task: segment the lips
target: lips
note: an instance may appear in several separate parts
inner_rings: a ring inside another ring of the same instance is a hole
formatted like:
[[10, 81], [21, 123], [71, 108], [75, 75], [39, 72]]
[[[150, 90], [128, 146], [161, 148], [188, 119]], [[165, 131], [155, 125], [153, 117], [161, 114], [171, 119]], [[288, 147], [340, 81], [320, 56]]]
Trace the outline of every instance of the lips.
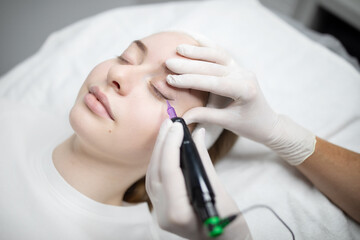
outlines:
[[106, 95], [100, 91], [99, 87], [95, 86], [93, 86], [89, 88], [89, 93], [85, 95], [84, 100], [85, 103], [91, 111], [103, 118], [109, 118], [114, 121], [114, 117], [112, 112], [110, 106], [108, 99]]

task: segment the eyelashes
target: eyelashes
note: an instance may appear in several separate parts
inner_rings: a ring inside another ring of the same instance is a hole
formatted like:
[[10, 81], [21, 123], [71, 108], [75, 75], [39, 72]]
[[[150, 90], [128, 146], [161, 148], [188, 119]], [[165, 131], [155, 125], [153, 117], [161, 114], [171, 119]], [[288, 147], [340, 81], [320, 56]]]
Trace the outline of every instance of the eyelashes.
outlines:
[[[163, 95], [149, 80], [148, 84], [150, 88], [150, 91], [160, 100], [174, 100], [172, 99], [171, 99]], [[121, 61], [127, 64], [133, 65], [131, 64], [133, 63], [131, 63], [121, 55], [119, 56], [116, 57], [116, 58]]]
[[152, 91], [155, 95], [157, 97], [162, 100], [172, 100], [168, 98], [161, 93], [153, 84], [149, 83], [151, 86]]
[[122, 62], [126, 63], [127, 64], [132, 64], [122, 56], [120, 55], [121, 56], [116, 56], [118, 57], [116, 58]]

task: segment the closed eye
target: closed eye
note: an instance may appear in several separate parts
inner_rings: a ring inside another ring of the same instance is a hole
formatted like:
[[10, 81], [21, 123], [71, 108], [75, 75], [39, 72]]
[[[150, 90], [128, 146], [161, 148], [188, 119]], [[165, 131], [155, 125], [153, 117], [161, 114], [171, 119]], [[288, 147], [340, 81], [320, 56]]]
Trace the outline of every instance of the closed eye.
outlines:
[[[166, 100], [174, 100], [172, 99], [171, 99], [165, 96], [150, 82], [149, 83], [150, 87], [154, 95], [161, 100], [165, 99]], [[131, 64], [133, 63], [131, 63], [126, 59], [122, 56], [120, 55], [121, 56], [117, 56], [117, 59], [127, 64], [133, 65]]]
[[117, 56], [117, 59], [121, 61], [122, 62], [126, 63], [127, 64], [132, 64], [130, 62], [123, 57], [121, 56]]
[[159, 98], [161, 98], [167, 100], [173, 100], [171, 99], [170, 99], [162, 94], [154, 85], [150, 83], [151, 87], [152, 90], [155, 95]]

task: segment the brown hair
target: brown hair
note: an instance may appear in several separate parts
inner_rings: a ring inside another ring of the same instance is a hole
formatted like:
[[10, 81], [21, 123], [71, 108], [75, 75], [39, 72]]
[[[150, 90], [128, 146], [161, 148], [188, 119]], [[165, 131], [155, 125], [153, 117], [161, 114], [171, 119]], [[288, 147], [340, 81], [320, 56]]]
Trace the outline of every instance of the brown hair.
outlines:
[[[227, 154], [235, 143], [238, 137], [237, 135], [228, 130], [224, 130], [216, 141], [213, 145], [208, 151], [211, 159], [214, 164]], [[152, 205], [150, 199], [147, 194], [145, 188], [145, 175], [144, 177], [135, 182], [126, 192], [123, 200], [130, 203], [134, 203], [147, 202], [150, 210], [152, 210]]]

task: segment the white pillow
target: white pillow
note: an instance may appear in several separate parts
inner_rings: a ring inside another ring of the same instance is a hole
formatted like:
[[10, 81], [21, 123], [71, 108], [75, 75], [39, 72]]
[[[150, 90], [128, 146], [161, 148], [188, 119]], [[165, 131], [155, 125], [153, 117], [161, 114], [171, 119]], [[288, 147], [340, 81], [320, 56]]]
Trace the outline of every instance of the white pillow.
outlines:
[[[254, 0], [240, 1], [174, 2], [121, 8], [108, 11], [81, 21], [52, 34], [37, 53], [3, 76], [0, 82], [0, 95], [36, 106], [53, 110], [62, 114], [67, 114], [73, 103], [80, 87], [89, 72], [97, 63], [120, 54], [131, 41], [168, 28], [181, 28], [201, 33], [216, 41], [231, 53], [243, 65], [256, 73], [265, 95], [276, 111], [286, 114], [322, 137], [328, 138], [354, 116], [358, 116], [360, 111], [358, 105], [360, 101], [360, 82], [359, 75], [349, 64], [326, 49], [310, 40], [289, 26]], [[360, 144], [345, 143], [347, 147], [359, 151]]]

